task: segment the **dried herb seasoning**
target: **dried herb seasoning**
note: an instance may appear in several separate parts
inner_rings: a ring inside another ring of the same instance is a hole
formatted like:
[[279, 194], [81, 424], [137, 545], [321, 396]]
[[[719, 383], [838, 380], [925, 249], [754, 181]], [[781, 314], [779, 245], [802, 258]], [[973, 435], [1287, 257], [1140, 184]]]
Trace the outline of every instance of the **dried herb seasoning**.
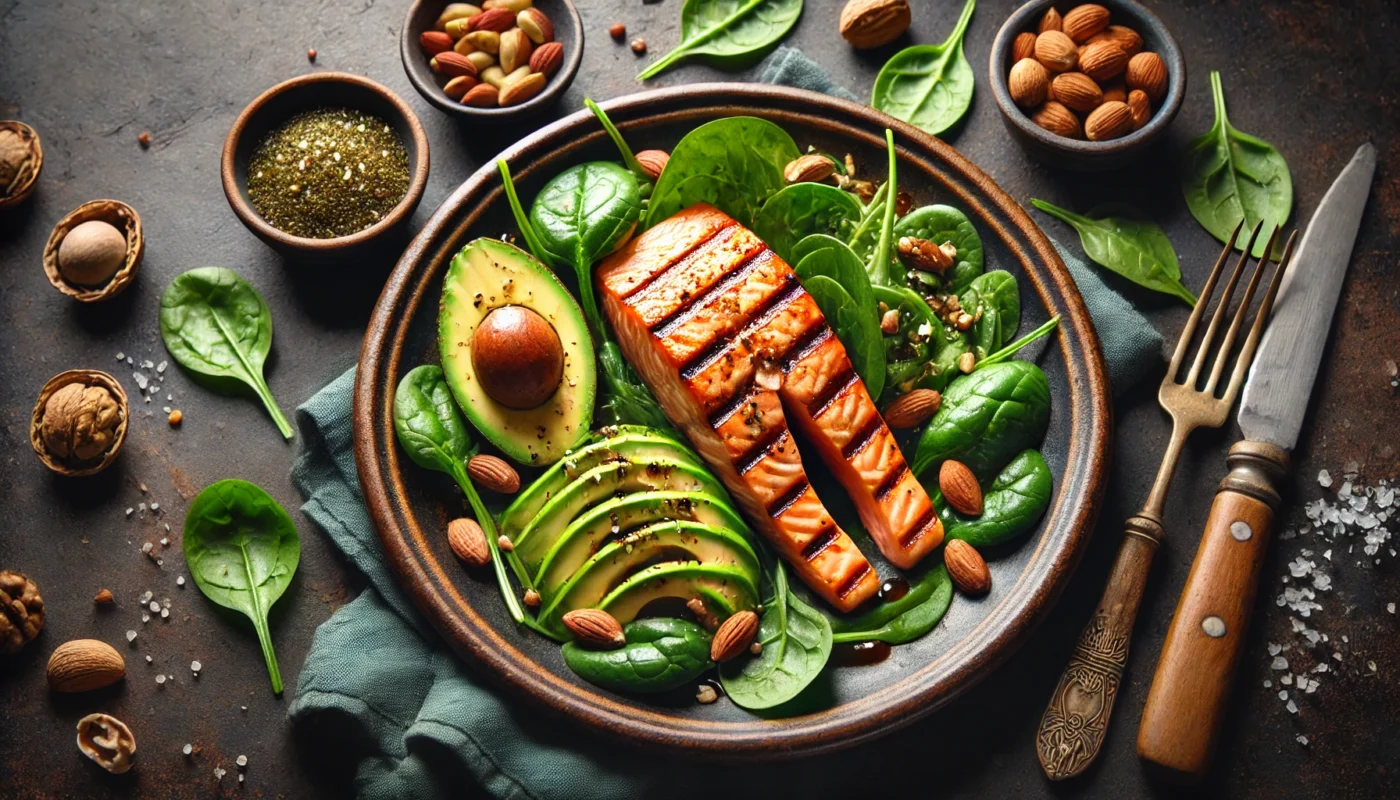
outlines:
[[411, 178], [407, 152], [397, 133], [380, 118], [353, 109], [323, 108], [300, 114], [267, 135], [258, 145], [249, 164], [248, 185], [249, 199], [259, 214], [277, 229], [303, 238], [332, 238], [354, 234], [378, 222], [405, 198]]

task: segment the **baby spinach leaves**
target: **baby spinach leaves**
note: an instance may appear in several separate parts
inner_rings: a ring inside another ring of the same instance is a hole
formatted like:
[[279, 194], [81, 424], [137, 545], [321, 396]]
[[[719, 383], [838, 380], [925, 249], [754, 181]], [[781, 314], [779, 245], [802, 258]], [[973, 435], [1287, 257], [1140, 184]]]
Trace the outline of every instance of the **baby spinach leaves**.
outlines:
[[896, 223], [893, 234], [896, 241], [901, 237], [923, 238], [935, 244], [951, 243], [957, 248], [957, 262], [943, 274], [941, 281], [930, 273], [911, 271], [911, 276], [920, 280], [932, 290], [942, 285], [942, 290], [952, 294], [960, 294], [984, 270], [984, 251], [981, 239], [972, 223], [962, 211], [951, 206], [935, 204], [916, 208]]
[[922, 573], [911, 580], [909, 589], [904, 596], [891, 602], [885, 602], [855, 617], [839, 617], [832, 620], [833, 638], [834, 643], [852, 643], [879, 641], [894, 645], [902, 644], [921, 637], [933, 629], [946, 613], [952, 602], [952, 584], [945, 565], [925, 567]]
[[625, 140], [621, 133], [602, 108], [589, 98], [585, 98], [584, 102], [586, 106], [596, 117], [621, 154], [625, 166], [636, 178], [641, 188], [642, 196], [650, 195], [651, 179], [637, 159], [634, 152]]
[[1087, 217], [1038, 199], [1031, 199], [1032, 205], [1074, 227], [1079, 233], [1085, 253], [1095, 262], [1143, 287], [1177, 297], [1193, 307], [1197, 298], [1182, 282], [1178, 259], [1164, 231], [1154, 223], [1137, 218], [1135, 213], [1123, 208], [1123, 216], [1105, 216], [1102, 208], [1091, 212]]
[[643, 618], [628, 624], [624, 629], [627, 644], [615, 650], [591, 650], [570, 641], [562, 646], [565, 663], [581, 678], [608, 690], [623, 693], [655, 693], [673, 690], [693, 681], [709, 668], [710, 636], [702, 627], [688, 620], [669, 618]]
[[846, 348], [855, 370], [865, 384], [872, 397], [878, 397], [883, 388], [885, 373], [884, 353], [879, 323], [868, 307], [861, 307], [837, 280], [822, 274], [810, 274], [814, 268], [811, 262], [824, 260], [825, 254], [835, 251], [827, 250], [811, 254], [802, 262], [811, 276], [802, 280], [803, 286], [816, 302], [826, 320]]
[[298, 566], [301, 549], [299, 536], [291, 517], [265, 490], [245, 480], [227, 479], [208, 486], [195, 498], [186, 515], [183, 536], [183, 551], [193, 579], [205, 596], [220, 606], [241, 612], [251, 620], [258, 635], [274, 693], [280, 694], [284, 688], [270, 634], [268, 616], [271, 607], [286, 591]]
[[984, 492], [983, 513], [977, 517], [967, 517], [953, 510], [940, 500], [938, 506], [947, 539], [961, 539], [979, 548], [1002, 544], [1030, 531], [1049, 505], [1053, 487], [1053, 477], [1043, 457], [1037, 450], [1027, 449], [1011, 461]]
[[844, 240], [851, 235], [862, 214], [861, 202], [852, 194], [828, 184], [801, 182], [784, 187], [766, 201], [754, 220], [754, 232], [785, 261], [791, 264], [796, 263], [792, 247], [804, 237], [813, 234], [825, 234]]
[[995, 270], [983, 274], [974, 279], [960, 297], [960, 306], [977, 320], [973, 329], [974, 352], [979, 360], [985, 358], [1011, 340], [1019, 326], [1021, 309], [1017, 282], [1010, 272]]
[[679, 46], [644, 69], [637, 77], [642, 80], [653, 77], [683, 59], [692, 56], [703, 56], [718, 67], [741, 68], [756, 60], [764, 50], [779, 41], [795, 24], [803, 9], [803, 0], [686, 0], [682, 10], [681, 29], [682, 41]]
[[832, 646], [832, 628], [827, 617], [802, 601], [790, 591], [783, 566], [778, 564], [774, 573], [774, 597], [765, 604], [756, 641], [763, 646], [759, 654], [723, 664], [720, 671], [721, 681], [726, 693], [738, 706], [754, 710], [768, 709], [793, 699], [814, 680], [826, 665]]
[[753, 117], [728, 117], [709, 122], [689, 132], [674, 148], [652, 194], [645, 219], [645, 227], [649, 227], [698, 202], [707, 202], [725, 212], [747, 227], [753, 228], [755, 218], [765, 202], [784, 187], [783, 167], [801, 154], [791, 136], [776, 124]]
[[292, 439], [294, 431], [275, 401], [263, 375], [263, 368], [271, 347], [272, 335], [271, 313], [256, 289], [231, 270], [221, 267], [203, 267], [188, 271], [173, 280], [161, 298], [160, 327], [165, 346], [175, 360], [205, 383], [220, 391], [227, 391], [241, 385], [252, 389], [262, 402], [285, 439]]
[[975, 6], [975, 0], [968, 0], [954, 30], [941, 45], [914, 45], [898, 52], [886, 62], [875, 81], [870, 106], [910, 123], [935, 136], [940, 135], [957, 123], [966, 113], [970, 105], [974, 89], [974, 75], [963, 51], [962, 41]]
[[914, 473], [923, 475], [950, 458], [963, 462], [980, 477], [994, 475], [1017, 454], [1040, 441], [1048, 428], [1050, 401], [1048, 381], [1041, 369], [1031, 362], [1015, 360], [995, 364], [960, 377], [949, 384], [940, 408], [921, 435], [913, 464]]
[[[1261, 221], [1282, 226], [1289, 217], [1293, 201], [1291, 174], [1284, 157], [1269, 143], [1234, 128], [1228, 120], [1219, 72], [1213, 70], [1210, 75], [1216, 121], [1211, 129], [1188, 144], [1182, 163], [1182, 187], [1190, 212], [1204, 228], [1222, 242], [1226, 242], [1242, 217], [1248, 230]], [[1267, 237], [1259, 237], [1252, 255], [1261, 258], [1267, 245]], [[1245, 237], [1240, 237], [1236, 248], [1245, 248]]]

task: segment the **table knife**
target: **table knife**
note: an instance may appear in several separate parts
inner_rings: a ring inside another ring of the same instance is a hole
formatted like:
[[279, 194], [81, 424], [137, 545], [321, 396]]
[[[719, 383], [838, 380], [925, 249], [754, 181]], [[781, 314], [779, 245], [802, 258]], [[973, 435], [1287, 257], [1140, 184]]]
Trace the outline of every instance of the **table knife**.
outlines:
[[1199, 780], [1207, 771], [1242, 648], [1280, 498], [1280, 487], [1290, 468], [1289, 451], [1296, 445], [1369, 193], [1376, 164], [1376, 150], [1370, 143], [1362, 145], [1322, 200], [1281, 283], [1271, 319], [1249, 373], [1237, 418], [1245, 439], [1232, 446], [1226, 459], [1230, 470], [1219, 486], [1192, 567], [1172, 620], [1143, 712], [1137, 744], [1139, 756], [1168, 777], [1184, 782]]

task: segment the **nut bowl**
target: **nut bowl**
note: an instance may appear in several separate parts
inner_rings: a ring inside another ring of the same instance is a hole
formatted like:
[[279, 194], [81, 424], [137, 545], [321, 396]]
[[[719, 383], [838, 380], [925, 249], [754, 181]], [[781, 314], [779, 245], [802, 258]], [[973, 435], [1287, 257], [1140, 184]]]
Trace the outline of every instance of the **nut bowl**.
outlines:
[[[42, 389], [32, 413], [30, 431], [31, 444], [38, 458], [52, 471], [69, 478], [93, 475], [107, 468], [119, 455], [127, 431], [129, 416], [129, 400], [120, 383], [110, 374], [97, 370], [68, 370], [51, 378]], [[105, 398], [100, 393], [66, 396], [51, 405], [50, 401], [62, 390], [74, 385], [91, 389], [105, 390]], [[56, 451], [53, 445], [58, 440], [68, 440], [61, 446], [73, 448], [70, 452]]]
[[1163, 59], [1167, 73], [1167, 90], [1160, 103], [1156, 104], [1146, 125], [1121, 137], [1099, 141], [1091, 141], [1058, 135], [1042, 127], [1032, 120], [1029, 112], [1013, 102], [1007, 78], [1013, 63], [1013, 45], [1017, 35], [1027, 31], [1034, 33], [1043, 14], [1053, 6], [1062, 14], [1084, 3], [1080, 0], [1031, 0], [1011, 14], [996, 34], [991, 51], [989, 73], [992, 91], [1007, 128], [1017, 142], [1033, 156], [1053, 167], [1089, 172], [1114, 169], [1136, 161], [1163, 135], [1180, 108], [1186, 87], [1186, 65], [1179, 47], [1163, 23], [1145, 7], [1131, 0], [1093, 0], [1109, 10], [1112, 24], [1126, 26], [1137, 32], [1143, 40], [1143, 50], [1156, 53]]
[[[111, 299], [125, 289], [134, 278], [144, 252], [144, 238], [140, 216], [131, 206], [117, 200], [95, 200], [83, 204], [60, 220], [51, 233], [42, 255], [43, 268], [51, 284], [61, 292], [81, 302], [92, 303]], [[124, 262], [116, 272], [102, 284], [93, 286], [73, 283], [65, 277], [59, 266], [59, 251], [65, 237], [76, 227], [90, 221], [106, 222], [116, 228], [126, 239], [126, 253]]]

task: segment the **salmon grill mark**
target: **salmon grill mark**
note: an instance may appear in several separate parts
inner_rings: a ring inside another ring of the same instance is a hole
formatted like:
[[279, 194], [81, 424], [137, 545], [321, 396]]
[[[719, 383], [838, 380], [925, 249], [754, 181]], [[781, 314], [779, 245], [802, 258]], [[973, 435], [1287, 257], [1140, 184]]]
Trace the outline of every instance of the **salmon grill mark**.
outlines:
[[804, 475], [794, 486], [785, 493], [777, 498], [770, 505], [768, 509], [769, 516], [775, 519], [780, 516], [790, 507], [798, 501], [810, 488], [810, 484]]
[[759, 267], [772, 259], [774, 255], [770, 249], [764, 247], [744, 259], [722, 278], [709, 288], [693, 296], [686, 295], [684, 302], [668, 315], [649, 327], [656, 338], [664, 338], [695, 316], [709, 304], [711, 300], [748, 278]]
[[813, 560], [834, 543], [841, 534], [840, 530], [834, 523], [827, 526], [802, 549], [801, 555], [804, 560], [809, 562]]
[[862, 565], [861, 569], [856, 572], [850, 577], [838, 588], [837, 593], [839, 597], [844, 598], [856, 589], [873, 570], [868, 561]]
[[720, 247], [742, 229], [737, 222], [731, 220], [729, 224], [715, 231], [697, 242], [688, 250], [660, 269], [653, 273], [630, 291], [620, 297], [631, 305], [649, 291], [651, 287], [672, 271], [686, 266], [702, 258], [712, 248]]
[[753, 321], [743, 327], [738, 334], [725, 338], [719, 338], [710, 346], [685, 363], [680, 370], [681, 380], [690, 381], [710, 366], [724, 354], [732, 349], [736, 342], [744, 340], [768, 323], [804, 292], [795, 274], [789, 272], [784, 278], [785, 282], [784, 288], [776, 292], [755, 309], [750, 317]]
[[900, 546], [905, 549], [909, 549], [924, 537], [939, 521], [935, 510], [931, 504], [929, 509], [922, 515], [909, 532], [900, 538]]
[[842, 458], [848, 461], [863, 450], [876, 436], [884, 426], [883, 419], [878, 415], [873, 415], [863, 428], [847, 443], [842, 453]]
[[876, 501], [883, 502], [890, 493], [900, 482], [908, 471], [908, 467], [907, 463], [901, 459], [897, 467], [892, 468], [875, 492]]
[[737, 472], [741, 475], [746, 474], [776, 450], [780, 451], [782, 446], [789, 436], [788, 430], [785, 423], [777, 426], [769, 431], [765, 431], [765, 436], [752, 449], [750, 453], [745, 454], [743, 462], [736, 463]]
[[708, 420], [711, 429], [717, 430], [731, 417], [742, 409], [746, 404], [752, 400], [757, 390], [756, 386], [750, 382], [742, 391], [738, 392], [726, 403], [717, 410]]
[[823, 344], [834, 335], [830, 327], [825, 324], [816, 326], [802, 335], [787, 352], [774, 360], [779, 361], [783, 373], [789, 373], [804, 358]]
[[828, 381], [823, 388], [822, 394], [818, 395], [808, 406], [809, 413], [813, 419], [818, 419], [825, 413], [840, 394], [855, 384], [859, 379], [849, 359], [845, 359], [843, 367], [834, 379]]

